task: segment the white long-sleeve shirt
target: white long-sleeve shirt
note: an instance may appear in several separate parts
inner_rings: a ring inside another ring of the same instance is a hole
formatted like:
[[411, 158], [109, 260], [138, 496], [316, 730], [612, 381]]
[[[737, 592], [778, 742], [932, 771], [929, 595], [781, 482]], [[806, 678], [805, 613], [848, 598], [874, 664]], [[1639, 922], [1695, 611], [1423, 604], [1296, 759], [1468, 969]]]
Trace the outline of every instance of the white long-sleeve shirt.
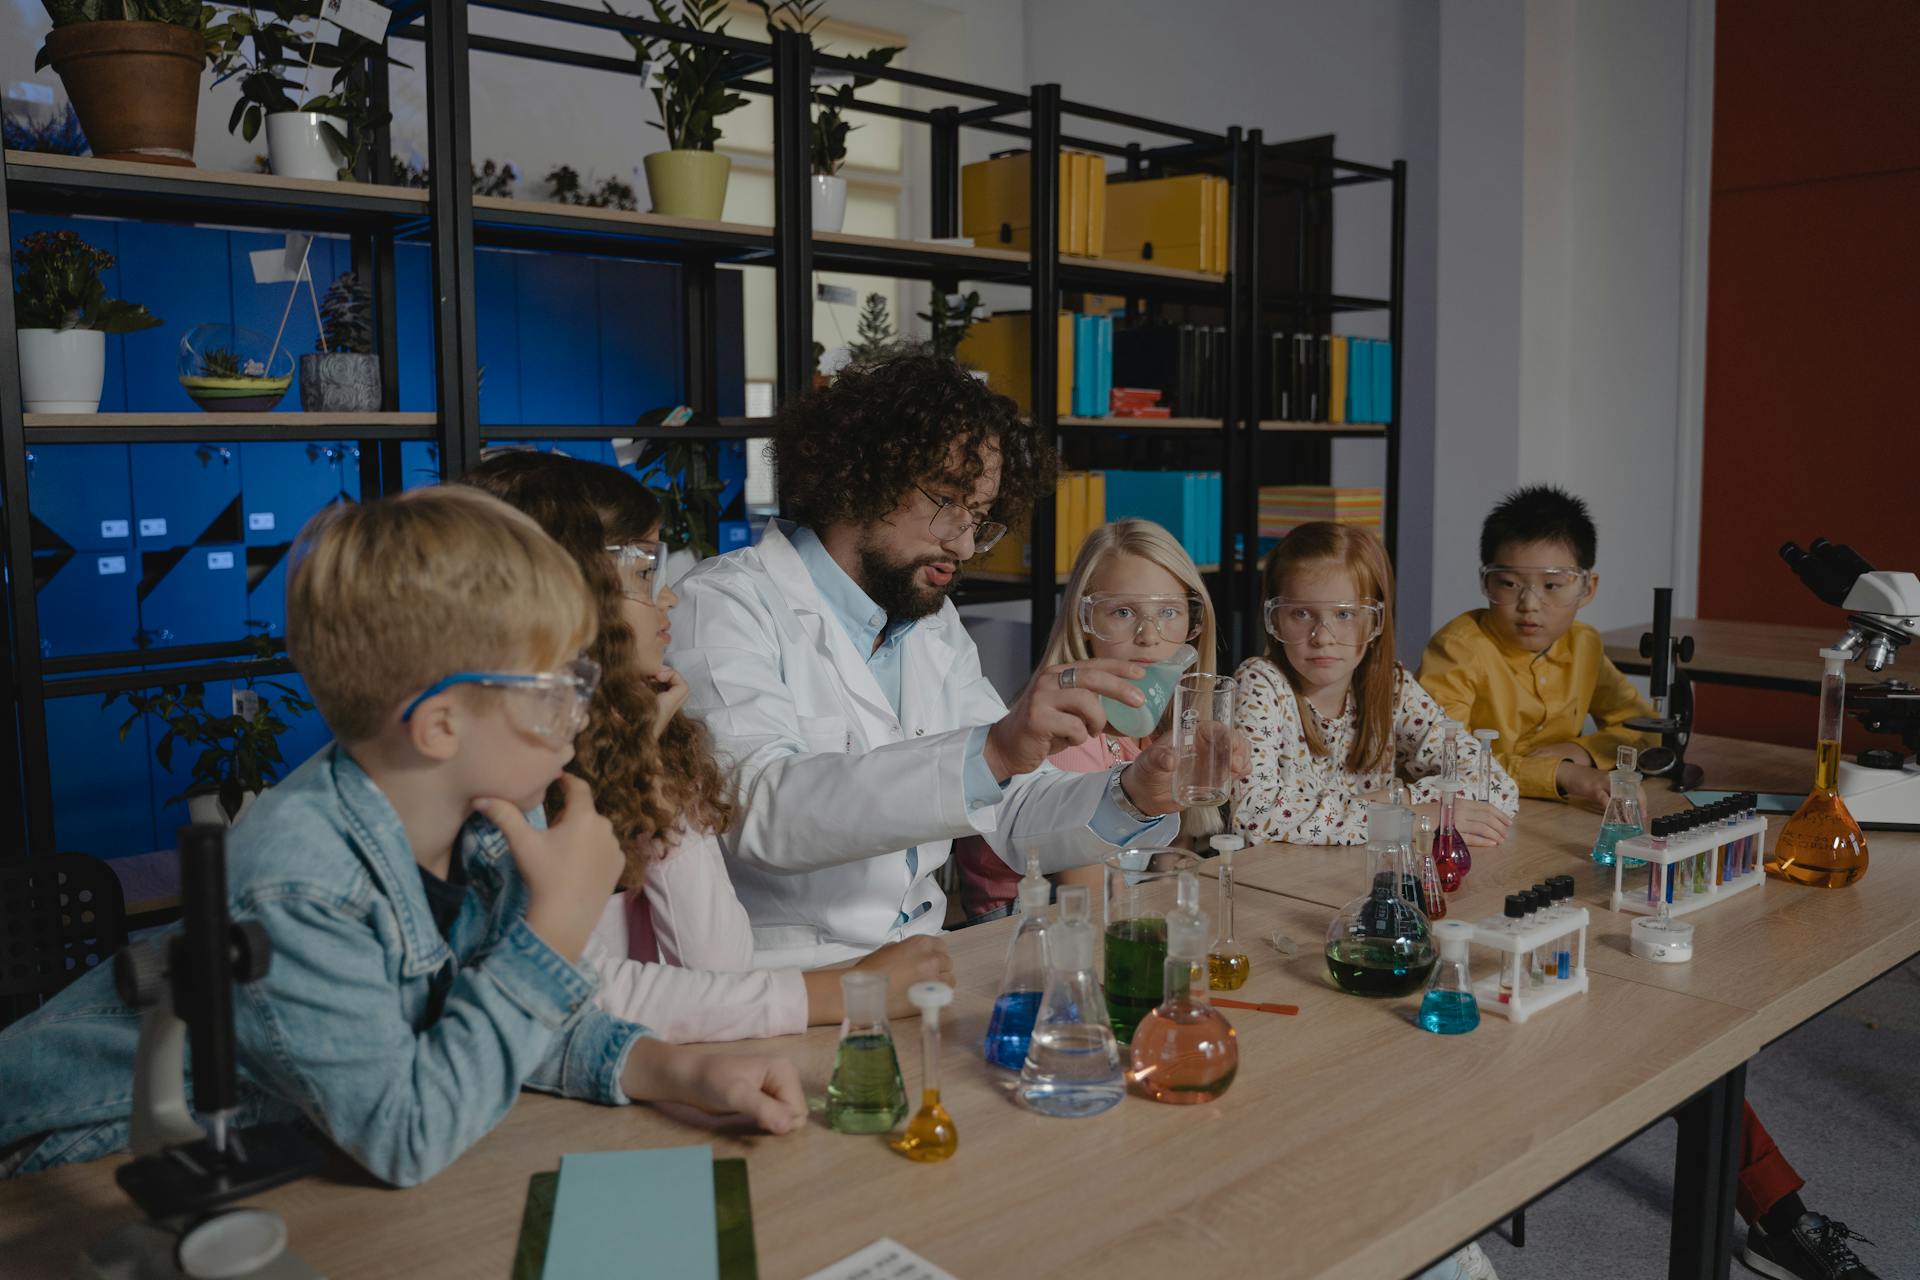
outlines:
[[610, 1014], [648, 1026], [658, 1037], [676, 1043], [737, 1040], [800, 1033], [808, 1026], [808, 999], [799, 969], [752, 969], [754, 942], [750, 922], [729, 878], [718, 840], [711, 833], [695, 833], [682, 827], [667, 853], [650, 864], [642, 889], [652, 918], [661, 962], [651, 963], [629, 959], [626, 921], [627, 891], [612, 896], [585, 948], [583, 959], [601, 978], [596, 1002]]

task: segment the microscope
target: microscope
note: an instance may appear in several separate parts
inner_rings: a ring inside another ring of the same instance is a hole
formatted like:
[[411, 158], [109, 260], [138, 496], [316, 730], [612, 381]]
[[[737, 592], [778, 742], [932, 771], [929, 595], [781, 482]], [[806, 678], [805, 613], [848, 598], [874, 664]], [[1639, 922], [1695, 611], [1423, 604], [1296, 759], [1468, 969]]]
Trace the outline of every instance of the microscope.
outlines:
[[[193, 824], [179, 834], [183, 928], [130, 946], [115, 958], [115, 984], [124, 1002], [142, 1012], [135, 1071], [130, 1143], [134, 1159], [116, 1171], [117, 1183], [148, 1216], [95, 1243], [82, 1258], [76, 1274], [84, 1280], [318, 1280], [319, 1274], [286, 1251], [286, 1225], [272, 1212], [225, 1207], [319, 1169], [322, 1154], [305, 1133], [289, 1123], [238, 1129], [231, 1124], [238, 1103], [232, 989], [265, 976], [271, 956], [268, 935], [256, 922], [235, 923], [228, 917], [223, 826]], [[186, 1051], [191, 1046], [194, 1099], [191, 1109], [185, 1095]], [[193, 1112], [208, 1117], [204, 1128]]]
[[[1849, 628], [1835, 647], [1876, 674], [1886, 669], [1900, 648], [1920, 636], [1920, 578], [1911, 572], [1877, 571], [1849, 546], [1815, 538], [1805, 550], [1790, 541], [1778, 553], [1804, 584], [1825, 602], [1848, 611]], [[1847, 688], [1847, 711], [1869, 731], [1899, 736], [1906, 753], [1877, 748], [1859, 752], [1854, 762], [1841, 761], [1838, 792], [1857, 821], [1866, 824], [1920, 829], [1920, 766], [1909, 756], [1920, 751], [1920, 689], [1895, 678], [1877, 684]]]
[[1640, 751], [1637, 768], [1643, 776], [1665, 778], [1674, 790], [1688, 790], [1700, 787], [1703, 775], [1699, 766], [1686, 762], [1685, 753], [1692, 731], [1693, 701], [1691, 682], [1678, 664], [1691, 660], [1694, 649], [1692, 636], [1674, 636], [1672, 626], [1672, 588], [1656, 588], [1652, 629], [1641, 636], [1639, 654], [1649, 660], [1649, 695], [1655, 709], [1652, 717], [1634, 717], [1624, 722], [1627, 728], [1660, 734], [1660, 744]]

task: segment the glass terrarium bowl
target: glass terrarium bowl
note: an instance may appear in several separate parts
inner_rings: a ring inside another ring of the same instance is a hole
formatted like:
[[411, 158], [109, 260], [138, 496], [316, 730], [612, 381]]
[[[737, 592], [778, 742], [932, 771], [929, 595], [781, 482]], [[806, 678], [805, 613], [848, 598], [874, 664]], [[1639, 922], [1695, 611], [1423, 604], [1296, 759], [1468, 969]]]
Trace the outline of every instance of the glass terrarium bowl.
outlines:
[[223, 323], [203, 323], [188, 331], [180, 341], [177, 367], [181, 385], [189, 397], [204, 410], [212, 412], [261, 412], [273, 409], [285, 395], [293, 379], [294, 357], [284, 346], [273, 352], [271, 340], [252, 330]]

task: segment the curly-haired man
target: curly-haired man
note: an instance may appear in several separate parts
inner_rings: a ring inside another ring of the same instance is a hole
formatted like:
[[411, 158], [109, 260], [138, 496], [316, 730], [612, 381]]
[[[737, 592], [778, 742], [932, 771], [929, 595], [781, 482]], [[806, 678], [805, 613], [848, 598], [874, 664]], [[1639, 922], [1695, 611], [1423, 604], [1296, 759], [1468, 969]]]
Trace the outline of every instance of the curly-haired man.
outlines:
[[1094, 861], [1129, 843], [1160, 843], [1175, 833], [1171, 751], [1161, 748], [1110, 774], [1062, 774], [1045, 763], [1048, 755], [1101, 730], [1101, 694], [1139, 704], [1131, 663], [1093, 660], [1042, 669], [1008, 708], [981, 673], [977, 652], [948, 597], [966, 560], [987, 548], [1055, 477], [1054, 448], [1013, 406], [948, 359], [907, 353], [853, 370], [782, 407], [771, 447], [793, 522], [774, 522], [758, 545], [707, 561], [680, 583], [668, 661], [691, 687], [687, 710], [705, 721], [737, 789], [739, 816], [725, 840], [730, 870], [755, 927], [757, 965], [811, 967], [856, 957], [903, 937], [940, 932], [946, 899], [935, 878], [955, 838], [981, 833], [1011, 866], [1035, 852], [1048, 873]]

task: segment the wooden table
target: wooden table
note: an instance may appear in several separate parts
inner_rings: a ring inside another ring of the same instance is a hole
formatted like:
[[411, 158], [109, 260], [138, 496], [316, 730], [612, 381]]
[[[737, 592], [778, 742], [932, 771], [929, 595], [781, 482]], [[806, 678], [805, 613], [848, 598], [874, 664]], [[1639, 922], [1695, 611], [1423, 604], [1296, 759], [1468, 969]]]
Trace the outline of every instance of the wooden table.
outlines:
[[[1833, 646], [1846, 631], [1845, 615], [1836, 610], [1832, 627], [1810, 627], [1758, 622], [1680, 618], [1672, 620], [1673, 635], [1693, 637], [1694, 657], [1680, 667], [1695, 681], [1818, 693], [1823, 666], [1818, 650]], [[1603, 632], [1606, 656], [1624, 671], [1645, 674], [1649, 669], [1648, 660], [1640, 656], [1640, 638], [1651, 629], [1651, 623]], [[1872, 674], [1860, 663], [1848, 664], [1849, 683], [1869, 684], [1895, 678], [1920, 680], [1920, 665], [1914, 653], [1902, 649], [1886, 669]]]
[[[529, 1176], [574, 1151], [713, 1142], [716, 1154], [748, 1157], [761, 1273], [770, 1280], [801, 1276], [889, 1234], [965, 1280], [1007, 1275], [1162, 1275], [1391, 1278], [1417, 1271], [1669, 1113], [1682, 1119], [1676, 1203], [1676, 1275], [1726, 1276], [1744, 1062], [1767, 1041], [1920, 947], [1920, 886], [1881, 854], [1868, 893], [1765, 890], [1747, 896], [1783, 915], [1766, 929], [1711, 920], [1750, 907], [1744, 902], [1700, 914], [1703, 954], [1691, 975], [1646, 975], [1591, 948], [1591, 992], [1517, 1027], [1490, 1016], [1468, 1037], [1429, 1037], [1409, 1025], [1417, 1000], [1361, 1000], [1331, 988], [1320, 952], [1330, 906], [1299, 889], [1304, 863], [1288, 863], [1285, 890], [1241, 894], [1237, 931], [1246, 939], [1282, 932], [1304, 943], [1290, 960], [1261, 945], [1241, 997], [1299, 1005], [1297, 1018], [1231, 1010], [1241, 1040], [1241, 1075], [1215, 1105], [1176, 1109], [1130, 1097], [1107, 1114], [1075, 1123], [1021, 1111], [978, 1052], [1013, 920], [951, 935], [958, 985], [941, 1065], [946, 1101], [960, 1132], [960, 1153], [945, 1165], [911, 1165], [877, 1139], [836, 1135], [817, 1123], [784, 1139], [724, 1132], [646, 1107], [611, 1109], [527, 1094], [498, 1129], [423, 1188], [377, 1189], [349, 1171], [280, 1188], [257, 1202], [286, 1216], [296, 1250], [330, 1276], [505, 1276]], [[8, 1275], [65, 1275], [79, 1243], [132, 1217], [131, 1206], [112, 1185], [113, 1158], [0, 1185], [0, 1249]], [[796, 1059], [810, 1095], [823, 1093], [837, 1037], [829, 1028], [764, 1044]], [[1554, 853], [1553, 813], [1529, 807], [1513, 849]], [[916, 1021], [895, 1026], [911, 1095], [920, 1082]], [[1490, 892], [1508, 874], [1494, 855], [1476, 861], [1470, 890]], [[1707, 938], [1728, 933], [1724, 960]], [[1732, 972], [1736, 944], [1752, 967]]]

